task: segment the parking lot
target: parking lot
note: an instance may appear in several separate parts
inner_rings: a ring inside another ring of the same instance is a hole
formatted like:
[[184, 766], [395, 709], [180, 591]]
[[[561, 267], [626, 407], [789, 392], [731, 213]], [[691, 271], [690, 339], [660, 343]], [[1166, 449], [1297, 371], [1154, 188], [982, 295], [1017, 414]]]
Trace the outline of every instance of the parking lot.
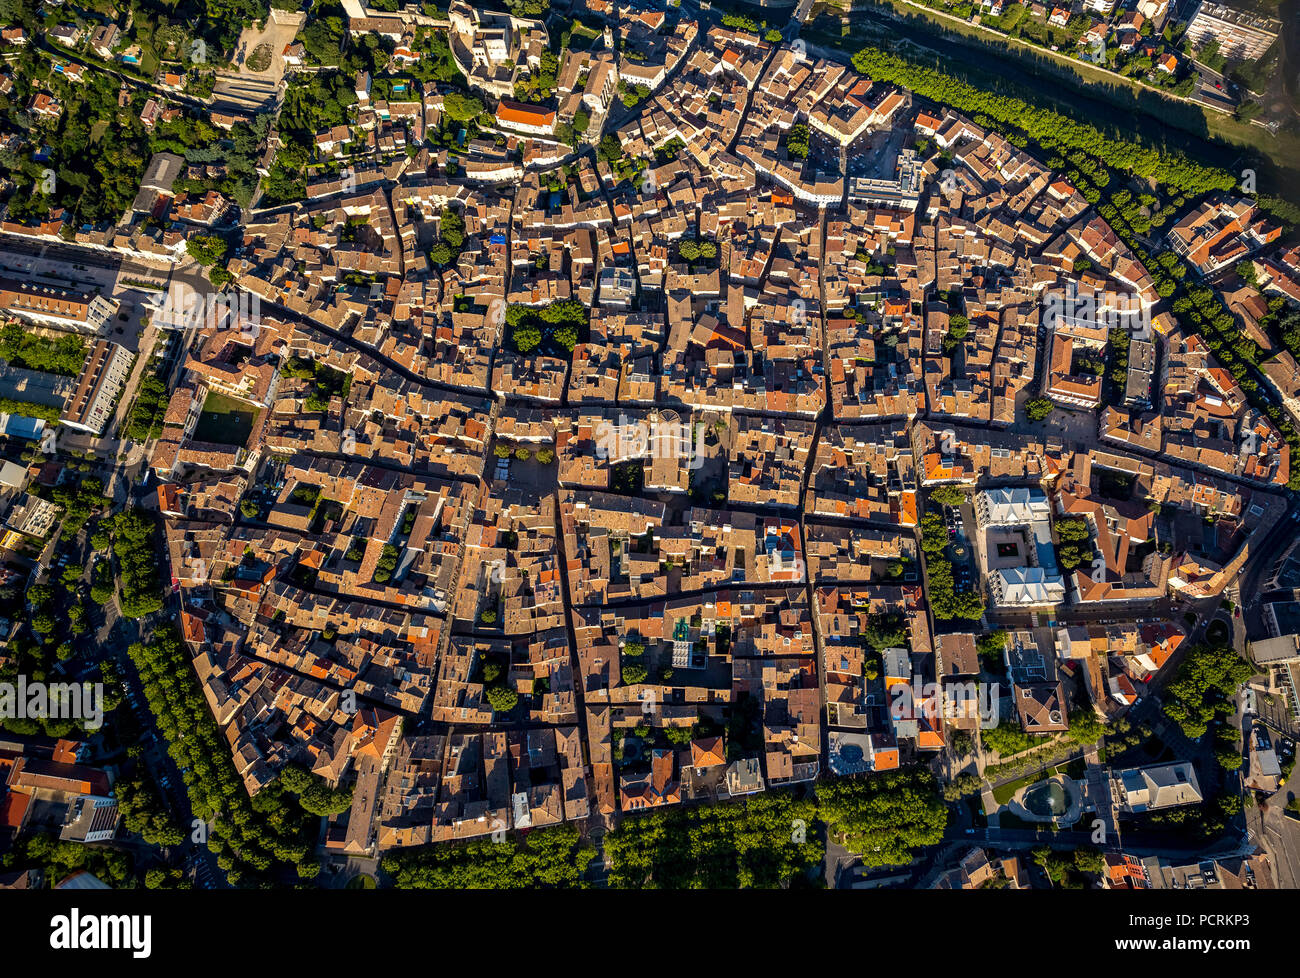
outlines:
[[979, 589], [979, 572], [974, 542], [967, 528], [974, 526], [974, 512], [968, 503], [958, 507], [940, 506], [949, 538], [949, 546], [945, 554], [953, 564], [954, 591], [960, 593]]
[[112, 260], [99, 264], [89, 260], [81, 262], [46, 248], [11, 248], [0, 246], [0, 276], [14, 277], [57, 288], [106, 296], [119, 302], [119, 310], [108, 329], [108, 337], [136, 353], [144, 315], [151, 313], [150, 302], [164, 294], [171, 270]]
[[842, 157], [840, 144], [817, 130], [810, 128], [808, 165], [814, 169], [828, 175], [834, 175], [842, 172]]
[[900, 129], [889, 129], [869, 133], [850, 144], [845, 151], [844, 171], [849, 178], [889, 179], [894, 177], [899, 154], [910, 138], [910, 132]]

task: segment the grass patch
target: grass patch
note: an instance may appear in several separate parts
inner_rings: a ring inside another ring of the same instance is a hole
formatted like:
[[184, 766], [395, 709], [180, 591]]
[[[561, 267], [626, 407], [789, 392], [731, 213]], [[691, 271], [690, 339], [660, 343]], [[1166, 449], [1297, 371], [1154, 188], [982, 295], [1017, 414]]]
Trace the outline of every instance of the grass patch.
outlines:
[[993, 796], [999, 805], [1006, 805], [1019, 789], [1042, 780], [1050, 775], [1043, 772], [1036, 772], [1035, 774], [1013, 781], [993, 789]]
[[270, 67], [273, 55], [271, 44], [263, 42], [256, 47], [246, 61], [245, 65], [251, 72], [264, 72]]
[[1023, 829], [1033, 831], [1041, 831], [1048, 827], [1047, 823], [1035, 822], [1029, 821], [1008, 812], [999, 813], [999, 827], [1009, 829]]
[[210, 392], [205, 399], [201, 415], [195, 430], [194, 439], [218, 444], [242, 446], [246, 444], [256, 422], [259, 412], [246, 403], [216, 392]]
[[1054, 769], [1054, 773], [1060, 775], [1076, 780], [1083, 780], [1086, 776], [1087, 768], [1087, 764], [1084, 758], [1080, 757], [1072, 760], [1063, 766], [1059, 766]]

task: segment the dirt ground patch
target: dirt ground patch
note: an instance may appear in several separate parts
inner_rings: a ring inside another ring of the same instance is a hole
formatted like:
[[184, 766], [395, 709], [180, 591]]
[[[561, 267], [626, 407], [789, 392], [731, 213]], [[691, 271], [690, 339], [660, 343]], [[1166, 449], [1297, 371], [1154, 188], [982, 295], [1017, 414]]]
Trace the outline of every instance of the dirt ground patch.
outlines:
[[[284, 73], [283, 49], [292, 42], [303, 22], [303, 14], [281, 23], [269, 17], [263, 28], [259, 31], [254, 25], [244, 29], [237, 44], [233, 60], [240, 74], [278, 82]], [[260, 66], [262, 58], [253, 58], [254, 52], [264, 45], [268, 46], [271, 53], [268, 65], [262, 70], [255, 70], [254, 65]]]

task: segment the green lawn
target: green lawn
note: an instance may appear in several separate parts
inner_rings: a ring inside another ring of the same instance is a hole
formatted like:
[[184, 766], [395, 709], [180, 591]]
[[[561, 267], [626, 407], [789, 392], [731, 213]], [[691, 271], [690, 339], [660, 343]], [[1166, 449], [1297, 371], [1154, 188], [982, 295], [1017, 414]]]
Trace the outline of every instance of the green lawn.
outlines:
[[1006, 805], [1019, 789], [1042, 780], [1050, 775], [1043, 772], [1035, 772], [1035, 773], [1000, 786], [993, 789], [993, 795], [996, 802], [1000, 805]]
[[1056, 765], [1046, 770], [1035, 773], [1008, 783], [992, 790], [995, 800], [1001, 805], [1007, 804], [1018, 789], [1057, 776], [1065, 776], [1079, 781], [1086, 777], [1087, 766], [1084, 758], [1080, 757], [1067, 762]]
[[1030, 821], [1019, 817], [1009, 812], [1001, 812], [999, 816], [999, 827], [1006, 829], [1017, 829], [1035, 831], [1041, 831], [1048, 827], [1046, 823]]
[[259, 412], [249, 404], [216, 392], [210, 392], [204, 401], [201, 415], [193, 436], [194, 440], [229, 445], [245, 445], [251, 433]]

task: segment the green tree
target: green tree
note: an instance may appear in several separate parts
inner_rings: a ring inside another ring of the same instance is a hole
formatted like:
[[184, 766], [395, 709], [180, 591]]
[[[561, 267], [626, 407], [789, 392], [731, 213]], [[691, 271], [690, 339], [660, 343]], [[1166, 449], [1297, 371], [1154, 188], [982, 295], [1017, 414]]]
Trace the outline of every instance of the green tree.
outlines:
[[864, 865], [873, 867], [909, 864], [919, 849], [941, 843], [949, 815], [932, 772], [924, 767], [873, 775], [863, 779], [822, 781], [817, 784], [818, 807], [829, 836], [861, 859]]
[[599, 159], [612, 164], [622, 159], [623, 155], [623, 147], [618, 138], [612, 134], [604, 135], [598, 145], [597, 154]]
[[475, 96], [452, 91], [444, 94], [443, 99], [443, 111], [454, 121], [464, 123], [477, 119], [485, 110], [482, 101]]
[[1000, 662], [1005, 652], [1007, 637], [1006, 630], [999, 629], [976, 637], [977, 650], [980, 656], [988, 661]]
[[790, 128], [785, 137], [785, 147], [789, 157], [797, 159], [806, 159], [810, 151], [810, 132], [808, 126], [803, 123], [797, 123]]
[[335, 815], [351, 808], [353, 792], [350, 787], [340, 786], [331, 788], [325, 781], [299, 765], [290, 764], [280, 771], [280, 783], [289, 791], [298, 797], [298, 802], [304, 810], [313, 815], [322, 816]]
[[1194, 740], [1204, 735], [1216, 716], [1227, 717], [1235, 709], [1233, 701], [1236, 691], [1252, 674], [1252, 668], [1232, 647], [1201, 645], [1191, 650], [1183, 660], [1164, 694], [1164, 711], [1166, 716], [1179, 726], [1185, 736]]
[[964, 493], [955, 486], [942, 485], [930, 490], [929, 497], [933, 502], [952, 507], [957, 507], [964, 503], [966, 498]]
[[1055, 410], [1055, 405], [1050, 399], [1043, 397], [1035, 397], [1026, 401], [1023, 407], [1025, 417], [1032, 422], [1039, 422], [1044, 420]]
[[518, 695], [514, 690], [504, 685], [488, 687], [486, 691], [487, 698], [494, 712], [504, 714], [509, 713], [515, 709], [518, 701]]
[[1055, 529], [1059, 540], [1064, 543], [1076, 543], [1088, 541], [1091, 537], [1091, 530], [1087, 521], [1080, 517], [1068, 517], [1056, 520]]
[[531, 890], [579, 887], [595, 850], [582, 844], [578, 830], [569, 826], [530, 829], [525, 840], [518, 836], [511, 845], [485, 840], [456, 845], [442, 844], [423, 848], [401, 850], [384, 856], [381, 866], [399, 889], [502, 889]]
[[542, 339], [540, 329], [535, 325], [530, 323], [521, 325], [512, 330], [511, 339], [516, 350], [522, 354], [530, 353], [539, 346]]
[[907, 648], [907, 642], [904, 622], [901, 615], [872, 615], [864, 632], [864, 638], [867, 645], [878, 652], [891, 648]]
[[984, 747], [1004, 757], [1020, 753], [1042, 743], [1042, 738], [1025, 734], [1017, 721], [1007, 720], [992, 728], [982, 730], [981, 737]]
[[186, 242], [187, 251], [200, 265], [211, 266], [222, 260], [226, 256], [227, 245], [224, 239], [214, 235], [196, 235], [189, 238]]
[[611, 864], [608, 886], [625, 889], [720, 889], [788, 887], [806, 882], [824, 858], [824, 846], [816, 833], [817, 807], [811, 799], [796, 799], [787, 793], [768, 792], [728, 803], [660, 809], [621, 821], [617, 829], [605, 836], [605, 852]]

